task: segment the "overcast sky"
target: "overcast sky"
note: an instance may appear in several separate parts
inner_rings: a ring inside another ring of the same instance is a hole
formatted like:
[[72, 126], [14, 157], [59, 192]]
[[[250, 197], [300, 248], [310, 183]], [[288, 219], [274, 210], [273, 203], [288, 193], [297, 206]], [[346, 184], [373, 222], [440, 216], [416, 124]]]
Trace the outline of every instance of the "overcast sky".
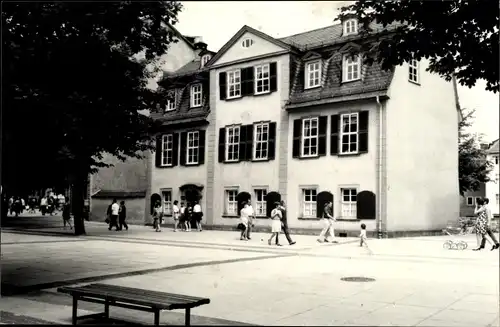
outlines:
[[[334, 20], [338, 13], [338, 9], [350, 1], [286, 1], [282, 2], [266, 1], [223, 1], [217, 2], [208, 1], [196, 2], [183, 2], [184, 9], [179, 15], [179, 23], [175, 26], [181, 33], [191, 36], [201, 36], [211, 51], [217, 51], [245, 24], [274, 37], [282, 37], [332, 25]], [[491, 142], [499, 137], [499, 95], [484, 90], [485, 83], [481, 81], [472, 89], [459, 86], [459, 95], [462, 108], [476, 108], [476, 119], [473, 131], [485, 134], [484, 141]]]

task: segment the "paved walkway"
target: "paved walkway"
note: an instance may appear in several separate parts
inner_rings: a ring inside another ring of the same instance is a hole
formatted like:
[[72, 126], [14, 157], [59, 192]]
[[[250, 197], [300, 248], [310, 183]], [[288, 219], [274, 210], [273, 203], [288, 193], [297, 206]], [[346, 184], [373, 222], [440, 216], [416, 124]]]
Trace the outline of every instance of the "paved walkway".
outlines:
[[[342, 244], [317, 244], [314, 236], [296, 236], [297, 246], [270, 247], [260, 240], [265, 234], [256, 234], [251, 242], [240, 242], [236, 232], [207, 231], [186, 233], [166, 231], [158, 234], [146, 227], [134, 226], [128, 232], [108, 232], [102, 224], [88, 224], [89, 237], [29, 235], [2, 231], [2, 292], [46, 290], [3, 297], [0, 306], [0, 311], [12, 314], [59, 323], [70, 323], [70, 297], [55, 293], [57, 285], [89, 283], [98, 280], [104, 283], [211, 297], [211, 304], [193, 310], [193, 324], [232, 324], [236, 322], [263, 325], [336, 325], [434, 326], [499, 326], [499, 251], [455, 251], [442, 249], [442, 244], [448, 237], [424, 237], [407, 239], [370, 240], [371, 255], [351, 239], [339, 239]], [[116, 309], [111, 312], [112, 316], [126, 317], [128, 320], [151, 324], [151, 316]], [[182, 321], [182, 313], [167, 313], [162, 316], [162, 323], [178, 323]], [[362, 283], [341, 281], [341, 277], [373, 277], [373, 282]], [[88, 313], [99, 312], [100, 308], [92, 304], [80, 307]], [[475, 238], [470, 234], [458, 238], [474, 244]]]

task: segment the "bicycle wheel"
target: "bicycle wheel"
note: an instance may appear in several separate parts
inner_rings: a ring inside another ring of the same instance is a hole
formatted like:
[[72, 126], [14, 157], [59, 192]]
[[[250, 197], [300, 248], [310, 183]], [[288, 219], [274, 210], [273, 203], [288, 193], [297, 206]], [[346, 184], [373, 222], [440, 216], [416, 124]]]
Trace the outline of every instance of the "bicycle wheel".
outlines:
[[448, 250], [452, 248], [451, 247], [452, 242], [450, 241], [448, 241], [443, 244], [443, 248]]
[[454, 243], [454, 241], [451, 245], [451, 249], [453, 250], [457, 250], [458, 248], [458, 243]]
[[464, 250], [468, 248], [468, 243], [464, 241], [460, 241], [462, 242], [459, 242], [461, 248], [459, 249]]

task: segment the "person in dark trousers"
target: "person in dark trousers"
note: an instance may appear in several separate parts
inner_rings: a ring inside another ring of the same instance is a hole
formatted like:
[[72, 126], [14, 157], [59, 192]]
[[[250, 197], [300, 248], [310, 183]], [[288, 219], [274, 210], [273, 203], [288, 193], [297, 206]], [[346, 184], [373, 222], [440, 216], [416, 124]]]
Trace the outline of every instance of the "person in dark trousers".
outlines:
[[279, 209], [282, 213], [282, 228], [285, 235], [290, 246], [296, 244], [296, 242], [292, 240], [292, 239], [289, 233], [289, 229], [287, 223], [286, 206], [285, 201], [282, 201], [281, 200]]
[[483, 199], [484, 203], [484, 205], [483, 203], [484, 213], [486, 217], [486, 223], [484, 227], [486, 233], [482, 235], [480, 246], [481, 249], [485, 248], [486, 242], [487, 241], [486, 236], [487, 235], [490, 237], [493, 242], [493, 245], [491, 249], [492, 251], [496, 249], [500, 248], [500, 244], [496, 238], [490, 227], [492, 218], [493, 218], [491, 211], [489, 207], [489, 201], [488, 197]]
[[114, 226], [116, 229], [116, 231], [119, 231], [120, 229], [118, 225], [118, 220], [119, 208], [120, 208], [118, 204], [116, 199], [113, 199], [111, 206], [110, 224], [108, 230], [111, 230]]
[[127, 231], [128, 231], [128, 226], [125, 220], [126, 220], [126, 211], [125, 202], [123, 201], [120, 202], [119, 215], [119, 229], [122, 230], [124, 226]]
[[68, 202], [64, 204], [62, 213], [64, 228], [65, 230], [67, 224], [69, 225], [70, 229], [73, 229], [70, 221], [71, 217], [71, 212], [70, 203]]

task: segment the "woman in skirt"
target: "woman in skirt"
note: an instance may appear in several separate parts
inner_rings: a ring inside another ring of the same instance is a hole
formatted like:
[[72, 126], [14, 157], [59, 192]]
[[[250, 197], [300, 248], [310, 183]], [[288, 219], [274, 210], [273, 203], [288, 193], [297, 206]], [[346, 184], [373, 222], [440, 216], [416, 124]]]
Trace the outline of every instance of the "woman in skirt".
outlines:
[[274, 206], [275, 206], [271, 213], [271, 217], [272, 223], [271, 222], [272, 233], [270, 238], [267, 243], [271, 246], [273, 237], [276, 237], [276, 244], [277, 246], [281, 246], [281, 244], [279, 244], [279, 234], [281, 231], [282, 222], [281, 224], [282, 215], [282, 211], [278, 209], [280, 208], [280, 204], [279, 202], [275, 202]]
[[485, 246], [479, 243], [481, 239], [486, 238], [487, 230], [486, 232], [487, 224], [487, 218], [483, 199], [479, 198], [476, 202], [476, 207], [474, 213], [478, 215], [478, 216], [475, 223], [475, 230], [477, 238], [479, 245], [478, 243], [478, 248], [472, 250], [477, 251], [483, 249], [484, 247]]

